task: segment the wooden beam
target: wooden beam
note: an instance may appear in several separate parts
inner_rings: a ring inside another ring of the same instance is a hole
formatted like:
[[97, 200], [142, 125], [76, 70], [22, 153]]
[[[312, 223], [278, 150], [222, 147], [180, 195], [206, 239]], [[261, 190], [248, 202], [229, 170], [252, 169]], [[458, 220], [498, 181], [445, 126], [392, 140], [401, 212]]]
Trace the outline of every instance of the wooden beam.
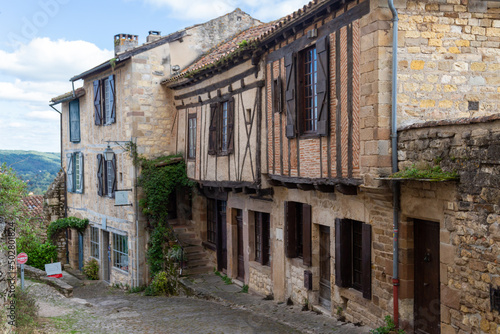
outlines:
[[357, 186], [353, 186], [341, 184], [339, 184], [335, 186], [335, 188], [338, 192], [343, 194], [346, 195], [357, 195], [357, 191], [358, 187]]
[[314, 190], [315, 188], [314, 184], [297, 184], [297, 188], [301, 190], [307, 191]]
[[283, 182], [283, 184], [286, 188], [291, 189], [296, 189], [297, 187], [297, 183], [285, 182]]
[[243, 193], [246, 194], [254, 194], [256, 193], [256, 189], [251, 188], [247, 187], [243, 187]]
[[319, 185], [317, 184], [313, 187], [315, 187], [315, 190], [326, 193], [334, 193], [335, 191], [335, 186], [329, 185]]
[[261, 197], [262, 196], [273, 196], [274, 194], [274, 189], [272, 188], [268, 188], [264, 189], [258, 189], [257, 192], [257, 196]]

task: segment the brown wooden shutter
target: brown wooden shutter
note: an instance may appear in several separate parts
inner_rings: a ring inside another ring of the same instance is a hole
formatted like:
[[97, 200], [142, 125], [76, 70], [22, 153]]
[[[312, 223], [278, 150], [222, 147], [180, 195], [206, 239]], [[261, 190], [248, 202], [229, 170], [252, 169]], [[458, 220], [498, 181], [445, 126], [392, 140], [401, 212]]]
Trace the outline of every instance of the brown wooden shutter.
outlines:
[[102, 123], [101, 99], [101, 84], [100, 80], [96, 80], [93, 82], [94, 92], [94, 103], [95, 121], [95, 125], [101, 125]]
[[296, 202], [284, 202], [285, 206], [285, 253], [288, 258], [293, 258], [298, 256], [297, 244], [296, 235], [297, 220], [296, 214], [297, 210], [296, 209]]
[[329, 52], [327, 35], [325, 37], [318, 39], [316, 44], [317, 54], [317, 86], [318, 120], [318, 134], [322, 136], [328, 135], [329, 123], [329, 85]]
[[362, 226], [362, 289], [363, 297], [367, 299], [371, 299], [371, 225], [363, 223]]
[[210, 123], [209, 128], [208, 149], [208, 154], [213, 155], [217, 154], [216, 153], [217, 133], [217, 115], [218, 103], [214, 103], [210, 105]]
[[272, 86], [273, 92], [273, 102], [272, 109], [273, 107], [273, 112], [281, 113], [282, 111], [282, 88], [281, 79], [282, 78], [278, 77], [273, 81], [273, 88]]
[[[109, 103], [111, 111], [110, 120], [111, 124], [116, 122], [116, 102], [115, 104], [116, 99], [115, 88], [115, 84], [114, 75], [110, 75], [108, 78], [110, 89]], [[107, 109], [106, 112], [108, 112]]]
[[98, 190], [98, 194], [99, 196], [103, 196], [105, 194], [104, 189], [104, 158], [102, 154], [98, 154], [97, 157], [97, 170]]
[[262, 264], [265, 265], [269, 265], [270, 263], [270, 214], [266, 213], [261, 213], [262, 219], [261, 218], [262, 226], [261, 224], [262, 238], [262, 246], [263, 244], [261, 256], [262, 258]]
[[297, 133], [296, 128], [296, 83], [295, 64], [294, 60], [296, 55], [290, 53], [285, 56], [286, 82], [286, 91], [285, 95], [286, 103], [286, 136], [289, 138], [295, 138]]
[[312, 242], [311, 238], [312, 238], [311, 232], [312, 226], [311, 206], [307, 204], [302, 204], [303, 234], [303, 264], [307, 266], [312, 266], [312, 245], [311, 247]]
[[228, 141], [227, 152], [228, 154], [233, 153], [234, 149], [234, 117], [235, 107], [234, 98], [232, 97], [228, 102]]
[[351, 236], [350, 223], [348, 220], [336, 219], [335, 222], [335, 284], [340, 287], [350, 287], [352, 283], [351, 276], [352, 278], [351, 269]]

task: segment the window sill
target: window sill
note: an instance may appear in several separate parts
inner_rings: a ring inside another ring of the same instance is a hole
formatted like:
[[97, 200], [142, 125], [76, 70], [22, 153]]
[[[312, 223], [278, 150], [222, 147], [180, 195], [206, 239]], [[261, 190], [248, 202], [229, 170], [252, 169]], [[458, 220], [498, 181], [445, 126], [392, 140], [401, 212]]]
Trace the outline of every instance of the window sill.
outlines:
[[130, 273], [127, 271], [113, 266], [113, 267], [111, 268], [119, 273], [127, 275]]
[[92, 256], [90, 256], [91, 259], [95, 259], [96, 261], [100, 263], [100, 259]]
[[301, 257], [297, 257], [293, 258], [288, 258], [291, 264], [292, 265], [296, 267], [300, 267], [304, 269], [308, 269], [312, 267], [310, 266], [304, 265], [303, 262], [303, 258]]
[[299, 139], [311, 139], [320, 138], [321, 136], [317, 133], [304, 133], [300, 135], [299, 134]]
[[206, 241], [202, 242], [202, 244], [204, 247], [209, 249], [213, 251], [216, 251], [216, 245], [209, 242], [204, 242]]
[[271, 266], [266, 265], [262, 265], [262, 264], [256, 261], [249, 261], [249, 266], [254, 269], [258, 270], [260, 272], [265, 275], [271, 275]]

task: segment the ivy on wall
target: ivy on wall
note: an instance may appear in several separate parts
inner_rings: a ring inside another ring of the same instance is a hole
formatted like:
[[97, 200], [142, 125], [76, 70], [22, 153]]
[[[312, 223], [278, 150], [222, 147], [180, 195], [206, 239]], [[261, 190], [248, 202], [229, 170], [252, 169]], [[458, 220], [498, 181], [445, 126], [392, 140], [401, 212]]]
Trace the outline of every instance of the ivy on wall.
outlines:
[[89, 221], [88, 219], [81, 219], [74, 217], [69, 217], [65, 218], [62, 218], [55, 221], [50, 224], [47, 230], [47, 237], [55, 241], [54, 239], [58, 232], [67, 228], [75, 228], [78, 232], [83, 233], [88, 225]]

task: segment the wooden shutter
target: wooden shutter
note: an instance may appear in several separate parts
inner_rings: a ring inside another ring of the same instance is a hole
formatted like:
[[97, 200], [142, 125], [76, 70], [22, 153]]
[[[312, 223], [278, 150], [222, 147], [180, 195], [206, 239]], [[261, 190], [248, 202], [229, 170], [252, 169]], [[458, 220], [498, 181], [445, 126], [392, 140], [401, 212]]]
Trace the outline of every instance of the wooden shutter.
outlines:
[[318, 39], [316, 44], [317, 56], [317, 86], [318, 120], [318, 134], [322, 136], [328, 135], [329, 123], [329, 73], [329, 59], [328, 36]]
[[285, 206], [285, 253], [288, 258], [293, 258], [298, 256], [297, 244], [296, 235], [297, 219], [296, 214], [297, 210], [296, 209], [296, 202], [284, 202]]
[[103, 196], [105, 195], [104, 186], [104, 158], [102, 154], [98, 154], [97, 157], [97, 170], [98, 190], [98, 194], [99, 196]]
[[73, 154], [69, 153], [66, 155], [67, 161], [67, 181], [66, 179], [67, 185], [67, 191], [70, 192], [74, 192], [74, 167]]
[[114, 154], [112, 160], [106, 163], [111, 163], [111, 175], [112, 187], [111, 194], [108, 194], [109, 196], [114, 198], [115, 194], [117, 180], [116, 179], [116, 155]]
[[289, 138], [293, 138], [297, 135], [296, 126], [296, 83], [295, 64], [294, 60], [296, 55], [290, 53], [285, 56], [286, 82], [286, 91], [285, 95], [286, 103], [286, 136]]
[[234, 116], [235, 108], [234, 97], [232, 97], [228, 102], [228, 141], [227, 152], [228, 154], [233, 153], [234, 149]]
[[69, 105], [70, 125], [70, 141], [73, 142], [80, 142], [80, 119], [79, 100], [72, 100], [74, 101], [70, 101]]
[[218, 104], [214, 103], [210, 105], [210, 123], [209, 128], [208, 149], [208, 154], [213, 155], [217, 154], [216, 153], [217, 131], [217, 114]]
[[307, 204], [302, 204], [302, 219], [303, 234], [302, 232], [303, 238], [303, 264], [307, 266], [312, 266], [312, 249], [311, 245], [312, 243], [311, 236], [312, 225], [311, 206]]
[[371, 299], [371, 225], [363, 223], [362, 226], [362, 289], [363, 297], [367, 299]]
[[[110, 94], [109, 98], [110, 112], [111, 112], [110, 117], [110, 123], [115, 123], [116, 121], [116, 106], [115, 99], [116, 101], [115, 88], [115, 84], [114, 75], [109, 75], [108, 80], [110, 87]], [[108, 112], [107, 109], [106, 112]]]
[[84, 156], [82, 152], [79, 152], [76, 157], [78, 160], [79, 158], [79, 164], [80, 168], [79, 171], [79, 175], [77, 175], [75, 176], [79, 178], [80, 185], [80, 188], [75, 190], [79, 193], [83, 193], [84, 185]]
[[350, 287], [352, 283], [351, 276], [352, 278], [351, 269], [351, 235], [350, 224], [348, 220], [336, 219], [335, 222], [335, 284], [340, 287]]
[[95, 125], [101, 125], [102, 123], [101, 99], [101, 84], [100, 80], [96, 80], [93, 82], [94, 90], [94, 107], [95, 121]]
[[282, 111], [282, 88], [281, 79], [282, 78], [278, 77], [273, 81], [273, 88], [272, 86], [273, 92], [273, 102], [272, 109], [273, 107], [273, 112], [281, 113]]
[[270, 263], [270, 214], [266, 213], [261, 213], [262, 219], [261, 218], [262, 226], [261, 224], [262, 245], [263, 245], [261, 254], [262, 260], [262, 264], [265, 265], [269, 265]]

